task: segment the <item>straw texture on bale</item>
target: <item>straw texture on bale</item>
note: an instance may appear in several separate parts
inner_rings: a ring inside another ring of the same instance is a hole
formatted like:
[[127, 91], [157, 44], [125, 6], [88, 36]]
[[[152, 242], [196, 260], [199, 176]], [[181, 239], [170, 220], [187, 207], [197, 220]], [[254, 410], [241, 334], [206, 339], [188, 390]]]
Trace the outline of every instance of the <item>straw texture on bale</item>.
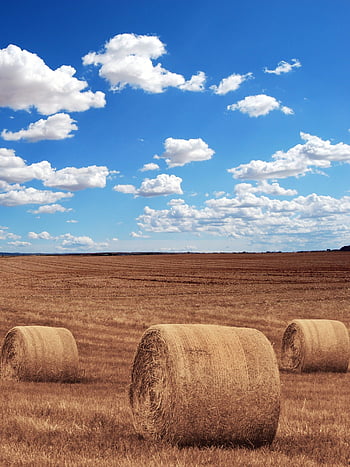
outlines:
[[280, 383], [278, 366], [273, 348], [267, 338], [260, 332], [254, 329], [212, 325], [190, 324], [163, 324], [150, 327], [144, 334], [137, 349], [133, 364], [129, 395], [135, 430], [144, 437], [153, 440], [162, 440], [181, 445], [240, 444], [255, 447], [272, 443], [277, 429], [280, 407]]
[[39, 381], [74, 382], [78, 377], [78, 352], [75, 340], [71, 332], [64, 328], [41, 326], [18, 326], [11, 329], [5, 337], [2, 348], [1, 355], [1, 375], [3, 379], [14, 380]]
[[338, 372], [346, 372], [348, 368], [350, 355], [350, 344], [348, 331], [344, 323], [335, 320], [319, 319], [295, 319], [289, 324], [285, 330], [282, 341], [281, 358], [281, 368], [288, 371], [303, 372], [323, 371]]

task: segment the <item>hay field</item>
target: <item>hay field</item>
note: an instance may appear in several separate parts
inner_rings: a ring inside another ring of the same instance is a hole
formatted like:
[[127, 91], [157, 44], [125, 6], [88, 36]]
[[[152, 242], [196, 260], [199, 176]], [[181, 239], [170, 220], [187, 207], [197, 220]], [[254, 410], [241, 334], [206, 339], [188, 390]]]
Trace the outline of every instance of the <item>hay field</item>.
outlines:
[[34, 256], [0, 257], [0, 338], [4, 338], [8, 330], [15, 326], [39, 325], [64, 327], [72, 331], [78, 346], [81, 365], [80, 383], [72, 384], [0, 381], [0, 465], [13, 466], [248, 466], [349, 466], [350, 438], [350, 423], [349, 398], [350, 373], [281, 374], [282, 390], [281, 414], [276, 437], [271, 446], [257, 449], [218, 447], [177, 447], [141, 439], [134, 433], [128, 399], [128, 388], [133, 357], [142, 334], [149, 326], [162, 323], [196, 323], [251, 327], [263, 332], [272, 343], [279, 358], [282, 335], [288, 322], [295, 318], [310, 318], [337, 319], [350, 328], [350, 252], [313, 252], [307, 253], [146, 255], [118, 256]]

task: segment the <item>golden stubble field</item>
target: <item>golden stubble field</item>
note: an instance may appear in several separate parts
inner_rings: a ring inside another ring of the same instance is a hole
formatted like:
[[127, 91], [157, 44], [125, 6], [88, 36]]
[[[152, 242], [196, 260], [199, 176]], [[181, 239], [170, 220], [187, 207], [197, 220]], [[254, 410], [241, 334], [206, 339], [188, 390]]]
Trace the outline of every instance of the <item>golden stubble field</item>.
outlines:
[[273, 445], [255, 450], [229, 447], [181, 448], [143, 440], [134, 432], [127, 394], [133, 357], [142, 334], [151, 324], [170, 323], [200, 323], [252, 327], [262, 331], [272, 343], [279, 358], [282, 335], [287, 324], [293, 318], [316, 318], [339, 319], [350, 329], [350, 252], [311, 252], [307, 253], [133, 255], [117, 256], [24, 256], [0, 258], [0, 335], [1, 341], [8, 330], [17, 325], [45, 325], [66, 327], [74, 334], [79, 350], [81, 366], [81, 381], [76, 384], [0, 382], [0, 465], [9, 466], [201, 466], [344, 466], [350, 463], [350, 374], [295, 374], [281, 373], [282, 397], [280, 423]]

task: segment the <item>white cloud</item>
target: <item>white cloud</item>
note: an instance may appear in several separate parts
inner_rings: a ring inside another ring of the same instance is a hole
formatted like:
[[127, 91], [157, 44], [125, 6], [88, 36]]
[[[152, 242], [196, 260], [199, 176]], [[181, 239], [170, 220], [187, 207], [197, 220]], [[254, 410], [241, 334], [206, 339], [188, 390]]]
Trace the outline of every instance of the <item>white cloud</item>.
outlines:
[[109, 172], [106, 166], [93, 166], [83, 167], [81, 168], [69, 167], [59, 170], [53, 170], [50, 176], [44, 179], [44, 185], [50, 187], [65, 189], [74, 191], [81, 190], [88, 188], [104, 188], [106, 184], [106, 179], [109, 173]]
[[218, 86], [214, 85], [210, 87], [214, 92], [216, 94], [220, 95], [224, 95], [231, 91], [234, 91], [238, 89], [242, 83], [248, 79], [253, 77], [253, 73], [248, 73], [243, 75], [237, 74], [233, 74], [228, 77], [223, 79], [219, 84]]
[[0, 193], [0, 205], [11, 207], [16, 206], [28, 204], [45, 204], [54, 203], [59, 200], [65, 198], [69, 198], [73, 196], [73, 194], [69, 192], [55, 192], [43, 190], [39, 190], [34, 188], [29, 187], [20, 189], [11, 190], [5, 193]]
[[242, 164], [235, 168], [228, 169], [228, 172], [232, 173], [234, 178], [244, 180], [261, 180], [268, 179], [285, 178], [293, 176], [300, 176], [313, 171], [312, 167], [316, 167], [322, 169], [331, 167], [331, 161], [337, 161], [350, 163], [350, 145], [342, 143], [334, 144], [327, 140], [323, 140], [316, 136], [301, 132], [300, 135], [305, 142], [304, 144], [299, 144], [293, 147], [286, 152], [278, 151], [272, 155], [273, 162], [268, 162], [260, 160], [253, 160], [246, 164]]
[[[29, 165], [21, 158], [16, 155], [13, 149], [0, 148], [0, 182], [7, 184], [14, 183], [23, 183], [34, 179], [41, 180], [46, 187], [52, 187], [76, 191], [96, 187], [103, 188], [106, 184], [106, 179], [109, 174], [108, 168], [102, 166], [91, 166], [79, 168], [71, 167], [67, 167], [60, 170], [53, 169], [48, 161], [43, 161]], [[8, 187], [9, 190], [12, 189], [10, 185], [2, 185]]]
[[64, 65], [54, 70], [50, 69], [41, 58], [35, 54], [11, 44], [6, 48], [0, 50], [0, 106], [9, 107], [15, 110], [29, 110], [34, 106], [41, 114], [48, 115], [53, 114], [62, 110], [71, 111], [85, 111], [92, 107], [103, 107], [105, 103], [105, 96], [103, 92], [82, 91], [87, 88], [87, 83], [74, 77], [76, 71], [73, 67]]
[[263, 94], [258, 95], [248, 96], [234, 104], [228, 105], [227, 110], [233, 111], [238, 110], [243, 113], [247, 114], [251, 117], [257, 117], [265, 115], [269, 113], [274, 110], [280, 110], [286, 114], [294, 114], [293, 110], [285, 106], [281, 106], [281, 103], [274, 98], [274, 97]]
[[131, 237], [134, 238], [149, 238], [149, 236], [144, 234], [143, 233], [139, 231], [140, 232], [136, 232], [132, 231], [130, 234]]
[[144, 166], [140, 169], [139, 169], [141, 172], [148, 171], [158, 170], [160, 168], [158, 164], [154, 163], [146, 163], [148, 164], [144, 164]]
[[83, 236], [75, 236], [69, 233], [62, 234], [57, 236], [52, 236], [48, 231], [44, 231], [39, 233], [33, 232], [28, 232], [28, 238], [35, 240], [39, 240], [52, 241], [57, 242], [58, 246], [61, 250], [74, 250], [78, 249], [83, 250], [100, 249], [107, 246], [107, 244], [103, 242], [95, 242], [91, 237], [82, 235]]
[[73, 137], [74, 135], [70, 132], [78, 129], [78, 128], [74, 121], [68, 114], [62, 113], [58, 113], [47, 118], [47, 120], [41, 119], [29, 125], [28, 129], [23, 129], [17, 132], [12, 132], [5, 129], [2, 131], [1, 135], [4, 140], [13, 141], [17, 141], [23, 139], [27, 140], [30, 142], [35, 142], [43, 140], [59, 140]]
[[207, 200], [203, 208], [197, 208], [184, 203], [169, 203], [169, 209], [157, 210], [146, 206], [142, 215], [137, 218], [140, 231], [157, 233], [166, 232], [188, 232], [199, 235], [204, 234], [245, 239], [254, 243], [270, 243], [273, 247], [275, 235], [285, 239], [287, 249], [291, 238], [312, 233], [314, 238], [324, 236], [328, 238], [339, 233], [343, 236], [350, 234], [350, 225], [348, 221], [350, 213], [350, 197], [345, 196], [339, 199], [313, 194], [295, 197], [290, 200], [273, 198], [265, 196], [258, 196], [251, 191], [255, 190], [240, 188], [234, 197], [225, 197]]
[[280, 109], [284, 114], [289, 115], [293, 115], [294, 113], [293, 109], [290, 108], [286, 106], [280, 106]]
[[19, 235], [14, 234], [10, 232], [8, 232], [8, 229], [9, 228], [1, 226], [3, 227], [0, 227], [0, 240], [4, 240], [9, 239], [17, 240], [21, 238]]
[[295, 155], [289, 154], [285, 159], [279, 158], [272, 162], [267, 162], [259, 160], [253, 160], [246, 164], [242, 164], [235, 168], [228, 169], [228, 172], [232, 173], [234, 178], [242, 180], [254, 180], [267, 179], [286, 178], [292, 176], [296, 176], [303, 175], [310, 170], [307, 162], [302, 156], [300, 159], [299, 155]]
[[246, 183], [241, 183], [236, 185], [234, 189], [235, 194], [239, 197], [246, 195], [248, 193], [263, 193], [275, 196], [293, 196], [297, 194], [297, 191], [293, 189], [286, 189], [282, 187], [276, 182], [269, 183], [265, 180], [261, 180], [256, 186]]
[[46, 231], [42, 231], [41, 233], [29, 232], [28, 234], [28, 238], [33, 239], [39, 239], [50, 240], [56, 238], [52, 236]]
[[118, 184], [113, 187], [113, 190], [119, 192], [126, 194], [137, 194], [137, 190], [134, 185], [128, 184]]
[[83, 61], [84, 65], [100, 65], [99, 74], [110, 83], [112, 90], [118, 91], [124, 88], [128, 85], [134, 88], [138, 88], [151, 93], [160, 93], [169, 87], [174, 87], [192, 91], [202, 91], [205, 78], [204, 72], [200, 72], [188, 81], [180, 74], [174, 73], [167, 70], [159, 63], [154, 66], [153, 61], [166, 53], [165, 45], [160, 40], [157, 36], [153, 36], [130, 34], [125, 33], [115, 36], [106, 43], [104, 51], [100, 53], [91, 52], [83, 57]]
[[274, 69], [270, 70], [266, 67], [264, 68], [264, 72], [267, 73], [279, 75], [283, 73], [289, 73], [293, 68], [297, 68], [301, 67], [301, 62], [297, 59], [292, 59], [291, 63], [284, 61], [283, 60], [279, 62], [277, 67]]
[[225, 195], [225, 191], [215, 191], [214, 194], [215, 197], [221, 197]]
[[10, 241], [12, 242], [7, 242], [9, 245], [17, 247], [23, 247], [30, 246], [31, 244], [30, 242], [22, 241]]
[[68, 233], [63, 235], [62, 235], [58, 238], [62, 239], [61, 247], [65, 248], [72, 248], [70, 247], [79, 248], [85, 248], [89, 249], [94, 247], [97, 245], [96, 244], [93, 239], [88, 236], [74, 236]]
[[183, 84], [179, 86], [180, 89], [186, 91], [199, 92], [204, 91], [205, 88], [206, 76], [204, 72], [200, 71], [195, 75], [192, 76], [190, 80], [187, 81]]
[[175, 194], [182, 194], [183, 192], [181, 186], [182, 179], [174, 175], [160, 174], [154, 179], [144, 179], [139, 189], [137, 189], [132, 185], [116, 185], [113, 189], [116, 191], [123, 193], [133, 194], [137, 196], [147, 197], [162, 196], [170, 195]]
[[137, 194], [144, 197], [157, 196], [163, 195], [178, 194], [182, 194], [183, 192], [181, 188], [182, 179], [174, 175], [160, 174], [154, 179], [146, 179], [142, 182], [141, 186], [138, 190]]
[[23, 159], [15, 155], [15, 150], [4, 148], [0, 148], [0, 180], [7, 183], [22, 183], [34, 179], [43, 180], [51, 174], [52, 170], [50, 163], [46, 161], [27, 165]]
[[175, 199], [173, 199], [168, 202], [169, 207], [170, 206], [174, 206], [181, 205], [185, 204], [185, 201], [183, 199], [179, 198]]
[[[19, 184], [11, 184], [2, 180], [0, 180], [0, 192], [5, 192], [9, 191], [13, 189], [21, 189], [21, 185]], [[0, 151], [1, 153], [1, 149]], [[1, 159], [1, 155], [0, 157]]]
[[201, 138], [185, 140], [186, 139], [175, 139], [170, 137], [166, 139], [164, 144], [165, 152], [159, 157], [164, 159], [169, 167], [175, 167], [184, 165], [194, 161], [203, 161], [211, 159], [211, 158], [215, 152], [209, 148], [208, 144], [204, 142]]
[[66, 208], [63, 206], [59, 204], [51, 204], [49, 205], [45, 205], [41, 206], [36, 210], [30, 210], [29, 212], [33, 213], [34, 214], [53, 214], [57, 212], [69, 212], [73, 210], [70, 208]]

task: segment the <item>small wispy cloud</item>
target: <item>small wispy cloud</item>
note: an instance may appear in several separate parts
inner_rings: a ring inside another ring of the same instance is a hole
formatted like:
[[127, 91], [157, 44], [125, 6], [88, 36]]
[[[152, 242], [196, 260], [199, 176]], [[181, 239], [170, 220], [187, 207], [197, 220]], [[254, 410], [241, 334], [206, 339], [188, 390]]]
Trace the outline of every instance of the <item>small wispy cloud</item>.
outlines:
[[253, 74], [250, 72], [243, 75], [239, 74], [233, 74], [229, 76], [226, 78], [222, 79], [218, 86], [214, 85], [210, 87], [214, 92], [216, 94], [220, 95], [224, 95], [231, 91], [233, 91], [237, 90], [244, 81], [253, 77]]
[[276, 68], [271, 70], [266, 67], [264, 68], [264, 72], [266, 73], [278, 75], [291, 72], [294, 68], [299, 68], [302, 66], [299, 60], [297, 59], [293, 59], [292, 58], [291, 63], [289, 63], [283, 60], [279, 62]]

